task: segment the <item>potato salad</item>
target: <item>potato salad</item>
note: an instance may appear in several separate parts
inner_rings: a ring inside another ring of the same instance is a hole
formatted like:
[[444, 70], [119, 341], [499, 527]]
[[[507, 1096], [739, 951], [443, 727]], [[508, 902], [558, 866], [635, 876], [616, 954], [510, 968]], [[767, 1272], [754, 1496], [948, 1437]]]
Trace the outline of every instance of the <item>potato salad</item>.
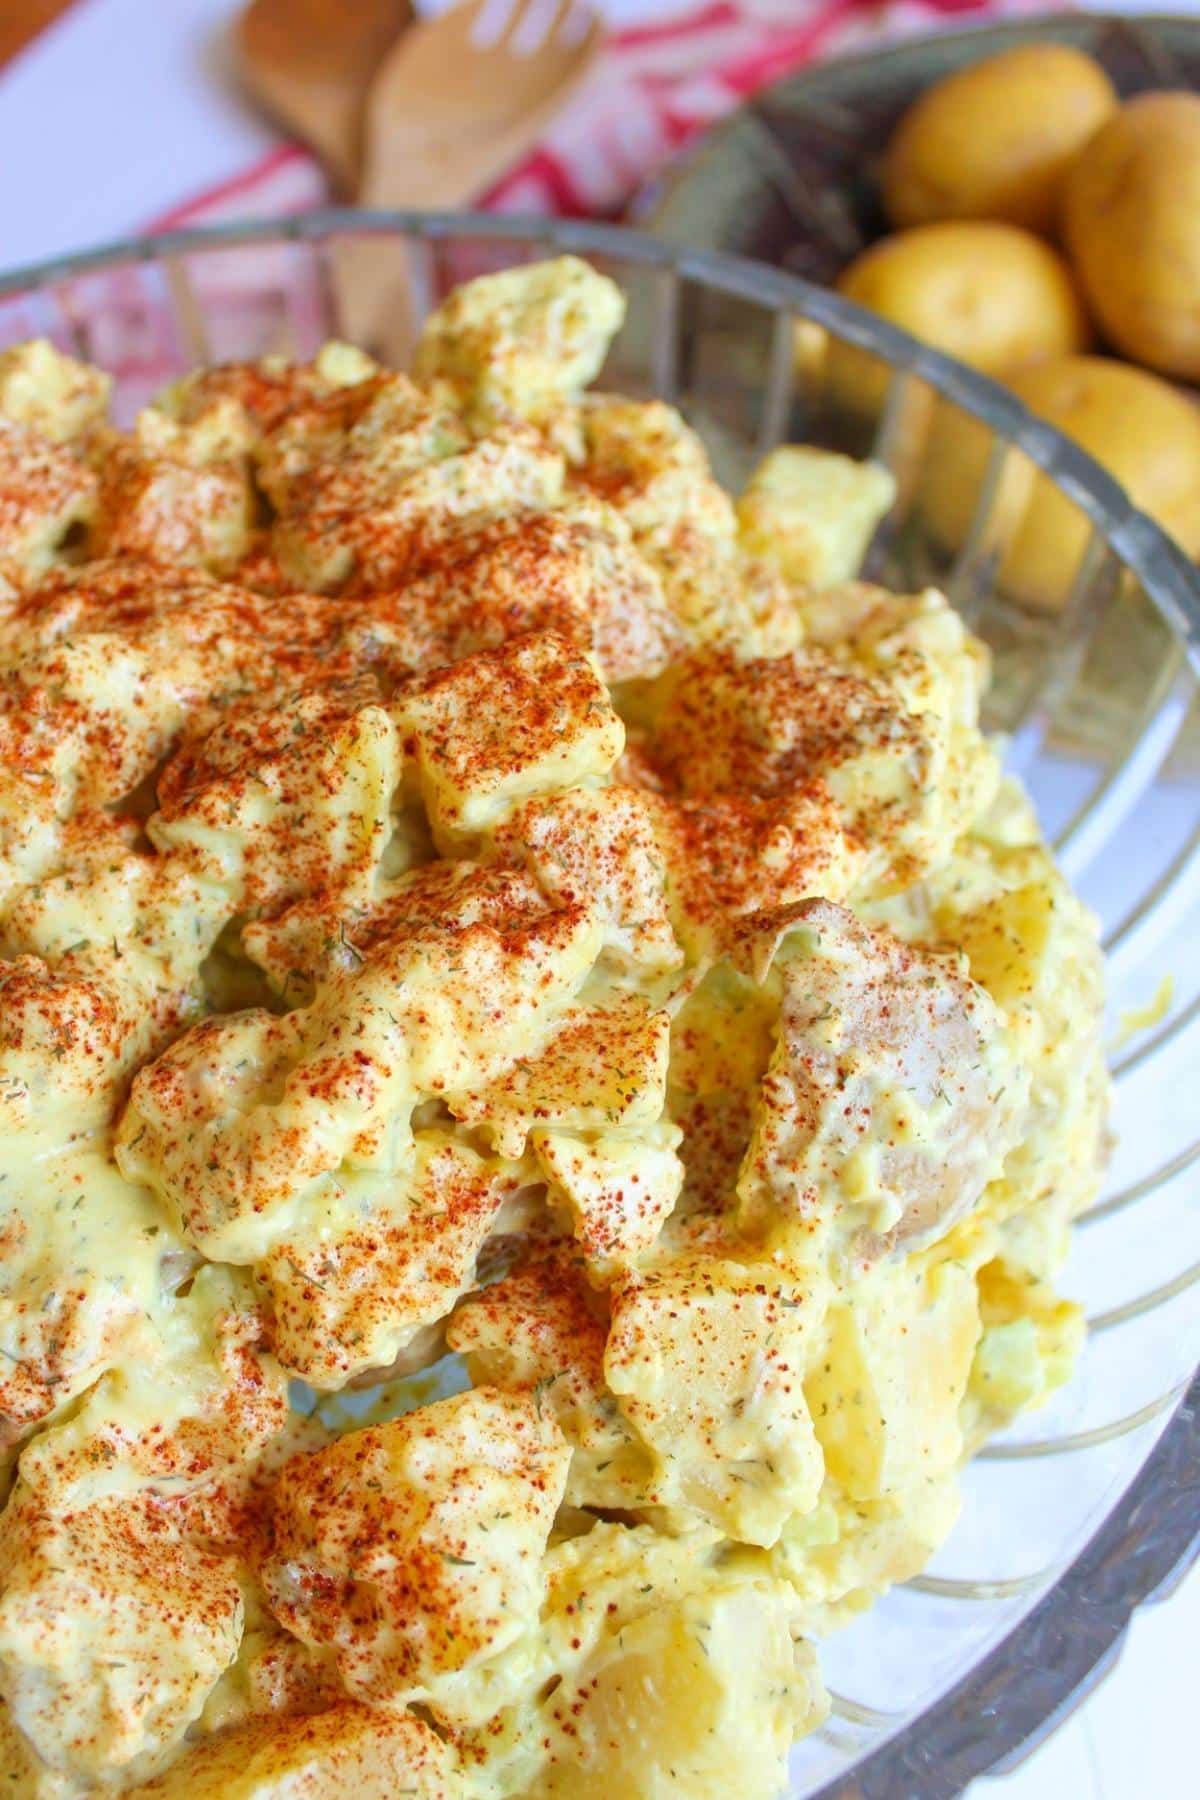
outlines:
[[122, 432], [109, 424], [107, 377], [36, 341], [0, 355], [0, 1789], [18, 1800], [129, 1793], [157, 1800], [776, 1800], [792, 1744], [826, 1717], [818, 1641], [921, 1568], [955, 1523], [958, 1471], [975, 1446], [1069, 1377], [1082, 1317], [1055, 1289], [1072, 1218], [1094, 1197], [1106, 1136], [1098, 936], [977, 722], [989, 658], [937, 591], [897, 595], [855, 579], [893, 488], [887, 471], [806, 446], [775, 449], [736, 498], [716, 482], [700, 439], [672, 406], [592, 389], [625, 309], [612, 282], [568, 257], [476, 279], [443, 301], [405, 374], [334, 342], [312, 362], [212, 366], [180, 380]]

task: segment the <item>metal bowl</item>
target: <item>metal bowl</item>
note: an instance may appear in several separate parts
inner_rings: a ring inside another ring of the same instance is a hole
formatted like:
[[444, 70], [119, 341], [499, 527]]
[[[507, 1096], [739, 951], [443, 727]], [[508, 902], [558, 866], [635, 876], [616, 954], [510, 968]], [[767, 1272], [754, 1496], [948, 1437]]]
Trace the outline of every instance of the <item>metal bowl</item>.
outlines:
[[[1135, 1607], [1161, 1593], [1196, 1554], [1200, 1503], [1200, 1386], [1188, 1393], [1200, 1356], [1200, 1228], [1193, 1096], [1200, 1071], [1200, 955], [1195, 939], [1200, 852], [1200, 774], [1178, 750], [1200, 671], [1200, 588], [1190, 563], [1086, 455], [1026, 412], [1011, 395], [827, 292], [786, 273], [601, 227], [501, 218], [324, 211], [298, 220], [134, 241], [0, 278], [0, 345], [37, 332], [115, 372], [119, 417], [194, 363], [280, 351], [305, 356], [346, 327], [347, 283], [358, 255], [388, 258], [408, 297], [395, 315], [404, 337], [445, 287], [462, 277], [566, 249], [588, 257], [626, 288], [630, 315], [602, 378], [606, 386], [674, 401], [707, 438], [720, 473], [735, 485], [767, 448], [811, 433], [869, 448], [896, 471], [900, 498], [870, 551], [870, 573], [899, 587], [936, 575], [993, 647], [999, 676], [987, 718], [1030, 785], [1064, 868], [1100, 915], [1110, 960], [1118, 1141], [1105, 1197], [1079, 1224], [1063, 1286], [1086, 1304], [1092, 1331], [1075, 1381], [992, 1443], [965, 1469], [963, 1520], [923, 1575], [897, 1589], [823, 1647], [834, 1715], [792, 1758], [794, 1795], [948, 1797], [1031, 1746], [1107, 1665]], [[995, 585], [1007, 529], [1006, 475], [1024, 459], [1054, 485], [1085, 526], [1088, 545], [1059, 604], [1032, 610]], [[969, 529], [955, 546], [931, 537], [922, 510], [931, 407], [967, 415], [989, 442]], [[886, 376], [874, 417], [844, 416], [806, 357], [813, 330], [876, 359]], [[1171, 971], [1175, 995], [1138, 1038], [1120, 1041], [1120, 1014], [1150, 998]]]

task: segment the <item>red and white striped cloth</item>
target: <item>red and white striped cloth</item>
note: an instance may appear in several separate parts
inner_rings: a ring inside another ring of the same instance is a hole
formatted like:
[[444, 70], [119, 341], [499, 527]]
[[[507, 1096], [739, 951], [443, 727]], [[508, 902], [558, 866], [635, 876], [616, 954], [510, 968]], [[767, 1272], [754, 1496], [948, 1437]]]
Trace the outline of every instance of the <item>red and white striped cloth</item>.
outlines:
[[[615, 218], [640, 186], [682, 147], [760, 89], [812, 61], [897, 36], [1045, 9], [1051, 0], [815, 0], [712, 0], [711, 4], [613, 34], [583, 86], [531, 156], [481, 199], [487, 209], [543, 215]], [[155, 229], [214, 223], [225, 220], [293, 214], [328, 201], [328, 189], [318, 164], [304, 148], [289, 143], [229, 182], [188, 200], [153, 222]]]

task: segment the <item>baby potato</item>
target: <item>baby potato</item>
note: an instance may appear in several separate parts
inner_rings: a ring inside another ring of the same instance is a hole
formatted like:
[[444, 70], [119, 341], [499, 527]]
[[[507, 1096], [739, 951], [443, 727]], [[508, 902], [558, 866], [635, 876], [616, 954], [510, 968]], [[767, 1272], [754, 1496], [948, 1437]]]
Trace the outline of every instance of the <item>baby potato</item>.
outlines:
[[960, 70], [931, 87], [903, 117], [888, 146], [882, 171], [884, 202], [889, 220], [898, 228], [951, 219], [994, 219], [1051, 235], [1056, 227], [1061, 184], [1070, 161], [1118, 107], [1117, 95], [1104, 69], [1087, 54], [1065, 45], [1039, 44], [1014, 48]]
[[[1143, 370], [1101, 357], [1065, 356], [1015, 372], [1008, 384], [1029, 408], [1083, 447], [1123, 485], [1136, 505], [1169, 531], [1192, 557], [1200, 553], [1200, 410], [1166, 383]], [[1001, 531], [1008, 539], [999, 575], [1000, 586], [1014, 599], [1042, 611], [1059, 610], [1067, 600], [1091, 531], [1084, 514], [1020, 455], [1008, 458], [998, 497]], [[992, 438], [987, 428], [945, 404], [937, 410], [930, 436], [919, 504], [932, 530], [946, 548], [956, 549], [965, 541]]]
[[1189, 379], [1200, 377], [1200, 96], [1181, 92], [1146, 93], [1126, 104], [1081, 153], [1067, 177], [1064, 192], [1064, 233], [1082, 286], [1100, 325], [1119, 351], [1162, 372]]
[[[972, 221], [930, 224], [887, 237], [861, 254], [838, 278], [839, 291], [937, 348], [988, 374], [999, 374], [1036, 359], [1069, 354], [1088, 347], [1088, 322], [1066, 264], [1050, 246], [1029, 232], [1005, 224]], [[858, 412], [879, 407], [889, 371], [877, 358], [838, 343], [831, 347], [827, 365], [829, 383], [837, 400]]]

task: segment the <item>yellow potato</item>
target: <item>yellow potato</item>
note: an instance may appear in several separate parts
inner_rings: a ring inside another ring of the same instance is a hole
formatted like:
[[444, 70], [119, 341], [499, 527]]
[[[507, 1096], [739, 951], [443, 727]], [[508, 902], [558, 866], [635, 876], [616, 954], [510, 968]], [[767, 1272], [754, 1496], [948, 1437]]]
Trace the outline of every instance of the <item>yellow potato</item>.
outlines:
[[1015, 48], [962, 69], [930, 88], [903, 117], [889, 143], [883, 169], [884, 204], [890, 221], [900, 227], [948, 219], [995, 219], [1049, 234], [1056, 228], [1060, 189], [1068, 163], [1117, 108], [1117, 95], [1105, 71], [1089, 55], [1064, 45], [1044, 44]]
[[[1089, 343], [1088, 323], [1067, 266], [1053, 249], [1034, 235], [1012, 226], [988, 222], [955, 222], [923, 226], [883, 239], [858, 257], [838, 278], [839, 291], [930, 344], [989, 374], [998, 374], [1034, 360], [1080, 351]], [[828, 381], [837, 400], [859, 412], [877, 409], [887, 382], [887, 367], [864, 353], [833, 344], [828, 359]]]
[[1070, 170], [1064, 190], [1064, 232], [1083, 289], [1101, 326], [1120, 351], [1167, 374], [1193, 379], [1200, 376], [1200, 96], [1188, 93], [1147, 93], [1128, 103], [1093, 139]]
[[[1172, 533], [1191, 556], [1200, 553], [1200, 410], [1166, 383], [1142, 370], [1104, 358], [1071, 356], [1037, 364], [1013, 375], [1008, 383], [1029, 408], [1081, 445], [1125, 487], [1135, 504]], [[1008, 540], [999, 575], [1000, 586], [1015, 599], [1041, 610], [1057, 610], [1065, 603], [1091, 532], [1085, 516], [1022, 456], [1009, 457], [999, 497], [1000, 531]], [[935, 536], [948, 548], [958, 548], [965, 541], [992, 438], [988, 430], [955, 409], [944, 405], [937, 411], [928, 446], [920, 506]]]

